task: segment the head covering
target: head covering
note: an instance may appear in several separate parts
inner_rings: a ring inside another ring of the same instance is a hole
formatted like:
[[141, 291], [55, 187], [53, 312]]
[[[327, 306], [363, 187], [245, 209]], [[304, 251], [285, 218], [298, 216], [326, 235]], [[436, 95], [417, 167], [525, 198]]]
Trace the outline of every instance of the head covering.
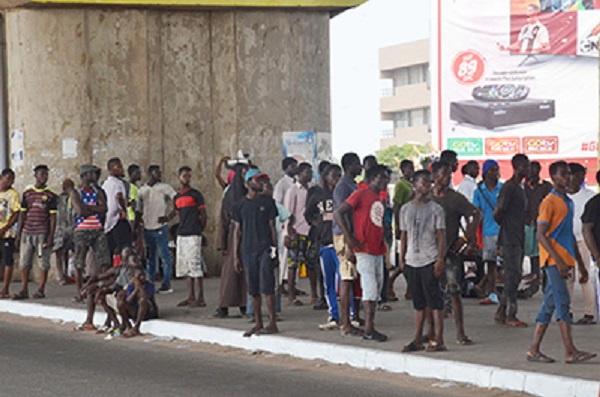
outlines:
[[85, 174], [89, 172], [96, 172], [97, 169], [98, 168], [93, 165], [89, 164], [84, 164], [80, 166], [79, 170], [79, 174], [80, 176]]
[[482, 175], [486, 176], [485, 175], [490, 168], [494, 166], [498, 167], [498, 165], [497, 161], [493, 160], [488, 160], [484, 162], [482, 169]]
[[245, 180], [246, 184], [250, 179], [255, 179], [259, 178], [264, 177], [268, 178], [268, 175], [260, 172], [258, 169], [251, 169], [249, 170], [248, 170], [245, 176]]

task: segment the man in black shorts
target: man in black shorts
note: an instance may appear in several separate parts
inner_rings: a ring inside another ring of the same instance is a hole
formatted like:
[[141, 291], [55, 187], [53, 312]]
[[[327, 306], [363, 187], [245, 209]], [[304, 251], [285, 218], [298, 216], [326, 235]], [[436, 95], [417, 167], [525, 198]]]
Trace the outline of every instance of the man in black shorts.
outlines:
[[[234, 236], [233, 253], [236, 272], [245, 274], [248, 291], [252, 298], [252, 304], [255, 316], [255, 326], [244, 334], [245, 338], [255, 334], [270, 334], [277, 333], [274, 293], [275, 287], [274, 267], [276, 267], [278, 259], [277, 250], [277, 238], [275, 224], [278, 212], [273, 198], [260, 194], [269, 180], [268, 175], [260, 173], [257, 169], [251, 169], [246, 173], [245, 180], [248, 187], [248, 192], [235, 209], [232, 217], [234, 224]], [[261, 307], [261, 294], [265, 295], [269, 317], [269, 322], [267, 326], [263, 327]]]

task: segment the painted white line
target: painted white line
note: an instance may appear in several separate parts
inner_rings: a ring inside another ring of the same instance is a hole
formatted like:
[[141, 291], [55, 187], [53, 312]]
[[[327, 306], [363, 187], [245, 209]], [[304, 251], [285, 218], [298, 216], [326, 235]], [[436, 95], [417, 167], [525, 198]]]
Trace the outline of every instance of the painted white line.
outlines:
[[[331, 363], [348, 365], [355, 368], [372, 370], [379, 369], [389, 372], [406, 374], [416, 377], [463, 383], [483, 388], [496, 388], [510, 391], [523, 392], [542, 397], [600, 397], [600, 382], [533, 372], [507, 369], [448, 360], [435, 359], [392, 352], [298, 339], [274, 335], [244, 338], [241, 331], [193, 324], [160, 320], [154, 320], [143, 324], [143, 332], [158, 336], [173, 337], [196, 342], [209, 343], [252, 351], [259, 350], [275, 354], [283, 354], [298, 358], [312, 360], [323, 360]], [[70, 322], [80, 322], [86, 317], [86, 311], [39, 304], [8, 301], [0, 301], [0, 312], [29, 317], [33, 317]]]

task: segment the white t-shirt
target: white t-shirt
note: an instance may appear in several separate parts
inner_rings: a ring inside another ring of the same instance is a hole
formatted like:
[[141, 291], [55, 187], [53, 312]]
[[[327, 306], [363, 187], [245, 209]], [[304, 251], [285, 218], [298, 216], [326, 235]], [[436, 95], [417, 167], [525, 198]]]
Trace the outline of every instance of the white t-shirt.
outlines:
[[576, 194], [571, 194], [567, 193], [568, 197], [573, 200], [574, 206], [573, 232], [577, 242], [583, 241], [582, 225], [581, 218], [585, 208], [585, 205], [591, 198], [595, 196], [595, 192], [589, 189], [585, 188], [581, 188]]
[[273, 197], [276, 202], [283, 205], [283, 203], [286, 193], [294, 184], [294, 179], [286, 174], [286, 175], [277, 182], [274, 188]]
[[106, 192], [107, 198], [107, 210], [105, 226], [105, 232], [108, 233], [113, 229], [119, 220], [121, 208], [117, 199], [117, 194], [121, 193], [125, 201], [127, 201], [127, 194], [124, 181], [114, 176], [110, 175], [104, 183], [103, 182], [102, 189]]
[[464, 179], [459, 185], [456, 192], [463, 194], [467, 198], [469, 202], [473, 203], [473, 199], [475, 191], [477, 188], [477, 183], [475, 179], [469, 175], [465, 175]]
[[539, 52], [542, 46], [550, 44], [548, 29], [542, 24], [539, 21], [534, 24], [528, 24], [523, 27], [520, 32], [518, 38], [521, 43], [521, 47], [520, 52], [523, 53]]
[[168, 202], [173, 200], [177, 192], [169, 185], [160, 182], [151, 186], [147, 184], [141, 187], [139, 191], [137, 203], [137, 211], [142, 213], [142, 217], [144, 224], [144, 228], [148, 230], [156, 230], [166, 225], [167, 224], [158, 222], [158, 218], [167, 215]]

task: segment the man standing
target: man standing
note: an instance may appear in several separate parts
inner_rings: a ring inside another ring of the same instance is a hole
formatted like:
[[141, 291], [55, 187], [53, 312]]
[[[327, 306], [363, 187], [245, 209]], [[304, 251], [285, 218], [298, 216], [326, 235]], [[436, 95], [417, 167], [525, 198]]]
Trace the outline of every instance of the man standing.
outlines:
[[[255, 326], [242, 336], [249, 337], [255, 334], [272, 334], [277, 332], [274, 292], [275, 285], [274, 268], [277, 264], [277, 238], [275, 228], [275, 219], [278, 215], [275, 201], [270, 197], [260, 194], [268, 180], [268, 176], [255, 169], [251, 169], [246, 173], [245, 180], [249, 189], [247, 194], [238, 205], [233, 213], [234, 231], [234, 237], [233, 252], [236, 272], [245, 274], [249, 293], [252, 297], [252, 302], [255, 318]], [[263, 327], [261, 294], [265, 295], [269, 317], [268, 327]]]
[[461, 221], [464, 217], [466, 223], [465, 236], [467, 240], [467, 252], [477, 248], [476, 230], [481, 220], [481, 212], [474, 206], [461, 194], [450, 189], [451, 173], [451, 166], [441, 161], [433, 164], [432, 169], [434, 184], [432, 195], [433, 201], [441, 205], [445, 212], [446, 242], [447, 247], [445, 273], [445, 292], [450, 298], [454, 314], [456, 329], [456, 340], [458, 345], [469, 345], [474, 342], [465, 334], [463, 316], [463, 307], [461, 297], [461, 288], [463, 273], [463, 263], [460, 255], [463, 250], [460, 247], [463, 240], [459, 235], [459, 230], [461, 226]]
[[[343, 234], [347, 250], [355, 255], [354, 259], [357, 271], [361, 276], [361, 282], [363, 293], [362, 301], [366, 314], [365, 332], [362, 339], [384, 342], [388, 337], [376, 331], [374, 321], [377, 303], [379, 299], [384, 280], [384, 264], [383, 257], [386, 253], [386, 247], [383, 239], [385, 207], [380, 196], [380, 192], [386, 189], [390, 179], [390, 172], [388, 168], [382, 165], [375, 165], [368, 170], [367, 177], [370, 182], [369, 188], [356, 191], [334, 212], [335, 219]], [[351, 230], [344, 216], [352, 210], [354, 226]]]
[[[79, 172], [81, 179], [81, 186], [71, 191], [70, 196], [76, 215], [74, 237], [74, 255], [76, 271], [76, 286], [80, 292], [83, 278], [82, 272], [86, 265], [86, 257], [90, 248], [94, 252], [97, 264], [101, 269], [93, 269], [93, 274], [100, 274], [106, 271], [111, 265], [110, 253], [107, 240], [101, 220], [106, 213], [107, 209], [105, 198], [93, 184], [96, 179], [96, 167], [88, 164], [81, 166]], [[95, 308], [95, 293], [88, 293], [87, 298], [87, 317], [85, 322], [76, 329], [86, 331], [96, 330], [93, 320]]]
[[50, 266], [50, 260], [56, 224], [57, 202], [57, 196], [47, 185], [49, 168], [45, 165], [39, 165], [34, 168], [35, 185], [27, 187], [23, 193], [21, 204], [21, 211], [15, 245], [20, 247], [20, 263], [22, 286], [21, 291], [11, 297], [16, 300], [28, 299], [28, 283], [34, 255], [38, 256], [38, 264], [42, 270], [38, 290], [33, 296], [34, 299], [45, 298], [45, 286]]
[[321, 173], [323, 184], [312, 189], [312, 192], [306, 206], [305, 217], [307, 221], [311, 224], [311, 231], [320, 249], [320, 259], [323, 277], [323, 283], [326, 291], [325, 295], [329, 312], [328, 321], [324, 324], [318, 326], [322, 330], [336, 329], [339, 325], [339, 312], [337, 298], [337, 287], [339, 276], [339, 262], [333, 244], [333, 232], [332, 228], [333, 218], [333, 191], [341, 176], [341, 168], [337, 165], [330, 165]]
[[475, 191], [477, 188], [477, 182], [476, 180], [479, 174], [480, 168], [478, 163], [474, 160], [470, 160], [464, 165], [462, 169], [462, 173], [464, 177], [457, 189], [457, 192], [463, 194], [472, 204]]
[[7, 168], [3, 170], [0, 178], [0, 255], [1, 263], [4, 267], [3, 289], [0, 295], [0, 299], [7, 299], [10, 297], [9, 292], [9, 286], [12, 279], [14, 261], [15, 243], [15, 227], [19, 214], [20, 209], [19, 196], [16, 190], [12, 189], [15, 179], [15, 175], [12, 169]]
[[567, 163], [563, 161], [558, 161], [550, 165], [550, 174], [555, 188], [541, 203], [538, 221], [538, 239], [540, 243], [540, 254], [541, 264], [547, 276], [547, 282], [542, 305], [536, 319], [536, 326], [532, 344], [527, 354], [527, 360], [533, 362], [550, 363], [555, 361], [542, 353], [540, 349], [543, 338], [555, 311], [565, 351], [565, 362], [570, 364], [586, 361], [596, 357], [596, 354], [580, 351], [575, 347], [571, 334], [571, 320], [569, 312], [570, 301], [566, 281], [570, 268], [574, 267], [576, 261], [580, 271], [580, 281], [587, 282], [588, 275], [575, 241], [572, 228], [573, 218], [573, 203], [566, 195], [567, 186], [571, 177]]
[[171, 186], [161, 182], [162, 177], [162, 173], [158, 165], [151, 165], [148, 170], [149, 179], [147, 184], [140, 188], [137, 206], [136, 227], [142, 218], [144, 225], [144, 240], [148, 251], [147, 266], [148, 277], [151, 282], [155, 281], [157, 262], [157, 251], [162, 263], [163, 275], [162, 284], [157, 293], [166, 294], [173, 292], [170, 281], [172, 268], [172, 262], [168, 245], [168, 230], [167, 225], [170, 219], [174, 218], [174, 211], [167, 215], [168, 203], [173, 200], [176, 194], [175, 190]]
[[499, 180], [499, 170], [498, 163], [494, 160], [487, 160], [483, 165], [483, 182], [477, 188], [474, 193], [473, 204], [482, 211], [483, 217], [483, 225], [482, 229], [483, 241], [483, 247], [482, 258], [485, 266], [487, 264], [487, 273], [478, 284], [476, 287], [486, 297], [478, 303], [483, 304], [494, 304], [494, 301], [490, 298], [490, 294], [495, 294], [496, 290], [496, 281], [498, 226], [493, 216], [500, 190], [503, 185]]
[[[353, 255], [352, 251], [347, 251], [342, 231], [334, 217], [333, 229], [334, 237], [334, 246], [339, 259], [340, 267], [341, 288], [340, 293], [340, 331], [342, 335], [362, 336], [362, 332], [351, 324], [350, 313], [351, 301], [353, 299], [352, 290], [357, 275], [355, 262], [350, 259]], [[337, 184], [333, 193], [333, 199], [334, 211], [338, 209], [353, 192], [357, 190], [355, 179], [362, 172], [362, 168], [360, 159], [356, 153], [345, 153], [341, 161], [344, 175]], [[351, 229], [353, 225], [352, 211], [350, 211], [344, 215], [347, 224]]]
[[531, 273], [535, 278], [532, 284], [531, 288], [530, 297], [539, 290], [540, 278], [539, 247], [536, 235], [537, 233], [537, 223], [538, 211], [541, 201], [552, 191], [552, 184], [540, 178], [541, 166], [539, 162], [533, 161], [531, 164], [530, 170], [525, 183], [525, 192], [527, 200], [527, 205], [525, 221], [525, 251], [524, 255], [529, 257], [531, 266]]
[[523, 179], [528, 175], [530, 166], [528, 157], [522, 154], [516, 154], [511, 161], [514, 172], [512, 177], [502, 187], [498, 196], [496, 208], [494, 212], [494, 218], [500, 226], [498, 240], [504, 267], [504, 287], [501, 302], [494, 318], [496, 322], [514, 327], [527, 327], [526, 323], [517, 319], [517, 294], [522, 275], [522, 266], [524, 254], [526, 206], [526, 198], [522, 183]]
[[[273, 199], [282, 206], [287, 192], [295, 183], [294, 177], [296, 169], [298, 165], [298, 161], [291, 157], [287, 157], [282, 160], [282, 168], [284, 175], [275, 185], [273, 193]], [[279, 254], [279, 261], [281, 265], [279, 268], [280, 273], [279, 275], [281, 288], [283, 294], [283, 284], [288, 275], [287, 262], [288, 252], [286, 247], [283, 247]], [[285, 225], [281, 225], [281, 227], [278, 231], [280, 241], [284, 241], [287, 234], [287, 222]]]
[[[583, 263], [586, 269], [588, 274], [594, 275], [590, 251], [585, 244], [583, 235], [581, 218], [587, 203], [595, 194], [593, 191], [581, 186], [585, 183], [586, 168], [578, 163], [570, 163], [568, 164], [571, 175], [571, 180], [568, 186], [568, 191], [567, 196], [573, 201], [574, 209], [573, 232], [575, 238], [575, 242], [581, 255]], [[595, 293], [594, 280], [589, 278], [586, 282], [581, 284], [583, 292], [585, 315], [575, 323], [579, 325], [584, 325], [595, 324], [594, 317], [595, 309]], [[579, 273], [576, 267], [573, 272], [570, 272], [567, 281], [570, 297], [571, 305], [570, 310], [572, 316], [573, 313], [573, 303], [574, 299], [573, 292], [575, 281], [578, 277]]]
[[[593, 198], [589, 200], [585, 206], [584, 212], [581, 218], [584, 239], [587, 246], [595, 263], [598, 264], [600, 260], [600, 194], [596, 194]], [[595, 283], [597, 290], [600, 283], [600, 279], [598, 279], [598, 272], [590, 272], [590, 279], [592, 276], [596, 277]], [[596, 174], [596, 181], [600, 186], [600, 170]], [[596, 309], [600, 310], [600, 306]]]
[[200, 192], [190, 186], [192, 176], [190, 167], [184, 166], [179, 169], [179, 180], [181, 187], [174, 200], [174, 204], [180, 220], [177, 235], [177, 249], [176, 272], [178, 277], [186, 277], [186, 283], [188, 290], [188, 298], [178, 304], [178, 306], [201, 307], [206, 306], [203, 294], [203, 278], [206, 270], [202, 256], [202, 233], [206, 225], [207, 217], [204, 198]]
[[311, 267], [307, 257], [310, 242], [308, 237], [309, 231], [309, 225], [304, 216], [307, 201], [308, 185], [313, 176], [312, 167], [309, 163], [302, 163], [297, 167], [296, 174], [296, 183], [290, 188], [286, 192], [283, 204], [286, 209], [293, 215], [293, 225], [294, 234], [291, 238], [291, 245], [288, 250], [288, 303], [291, 305], [299, 306], [303, 303], [296, 298], [296, 274], [298, 267], [303, 264], [306, 266], [310, 282], [311, 292], [311, 305], [317, 301], [316, 290], [316, 269]]
[[106, 194], [107, 200], [107, 210], [104, 228], [107, 238], [109, 252], [111, 256], [122, 251], [123, 248], [132, 244], [132, 237], [131, 228], [127, 216], [127, 199], [128, 195], [125, 182], [121, 179], [123, 176], [123, 166], [120, 158], [111, 158], [107, 164], [107, 168], [109, 175], [102, 187]]
[[[393, 213], [395, 229], [394, 235], [396, 240], [400, 240], [400, 218], [399, 216], [402, 206], [411, 201], [411, 198], [413, 190], [412, 181], [415, 173], [414, 164], [411, 160], [404, 159], [400, 164], [400, 171], [402, 175], [394, 190], [394, 195], [392, 199], [393, 203]], [[391, 272], [388, 284], [388, 300], [397, 300], [395, 292], [393, 288], [394, 283], [398, 276], [402, 273], [402, 269], [396, 263], [396, 268]], [[407, 289], [405, 297], [410, 297], [410, 292], [408, 288]]]

